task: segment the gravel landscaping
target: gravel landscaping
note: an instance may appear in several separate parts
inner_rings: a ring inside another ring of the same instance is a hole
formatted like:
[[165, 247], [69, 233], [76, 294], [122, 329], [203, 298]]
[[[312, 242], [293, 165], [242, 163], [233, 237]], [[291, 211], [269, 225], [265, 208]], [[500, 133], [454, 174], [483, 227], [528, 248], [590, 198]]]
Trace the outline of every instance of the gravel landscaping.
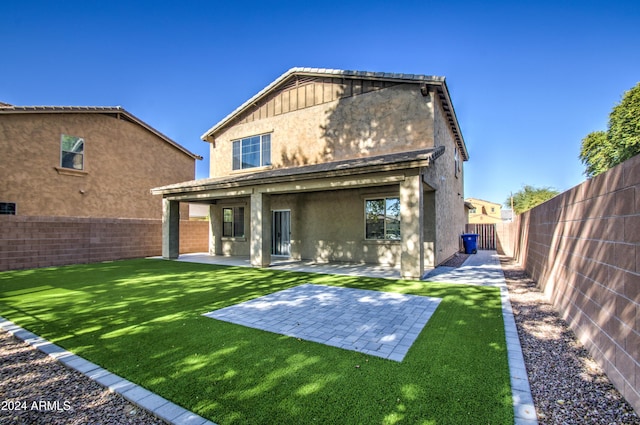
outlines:
[[[640, 425], [640, 418], [610, 382], [602, 370], [593, 360], [571, 331], [524, 272], [508, 258], [502, 256], [501, 261], [508, 287], [538, 417], [540, 424], [619, 424]], [[51, 358], [2, 331], [0, 335], [0, 397], [0, 423], [25, 424], [160, 424], [164, 422], [145, 412], [75, 371], [68, 369]], [[459, 266], [460, 258], [454, 258], [451, 266]]]
[[0, 424], [45, 424], [50, 425], [111, 424], [115, 425], [126, 424], [136, 425], [149, 424], [164, 424], [164, 422], [128, 402], [120, 396], [113, 393], [76, 371], [70, 369], [4, 331], [0, 331]]
[[506, 257], [502, 257], [501, 262], [508, 288], [538, 418], [540, 424], [620, 424], [631, 425], [640, 424], [640, 419], [603, 372], [559, 315], [545, 299], [543, 294], [536, 288], [536, 282], [530, 279], [525, 272]]

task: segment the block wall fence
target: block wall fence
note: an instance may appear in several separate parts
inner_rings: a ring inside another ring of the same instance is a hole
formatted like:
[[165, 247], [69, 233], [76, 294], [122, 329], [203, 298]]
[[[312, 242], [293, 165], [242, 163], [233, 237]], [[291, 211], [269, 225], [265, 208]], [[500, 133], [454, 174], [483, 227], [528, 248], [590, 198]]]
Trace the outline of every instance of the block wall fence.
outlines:
[[[2, 215], [0, 219], [0, 271], [88, 263], [155, 256], [160, 256], [162, 252], [162, 220], [150, 219], [124, 219], [20, 216]], [[208, 252], [208, 221], [181, 221], [180, 226], [180, 253], [201, 252]]]
[[517, 217], [513, 223], [497, 224], [498, 251], [516, 259], [537, 282], [539, 287], [560, 313], [614, 384], [636, 411], [640, 412], [640, 155], [639, 155]]

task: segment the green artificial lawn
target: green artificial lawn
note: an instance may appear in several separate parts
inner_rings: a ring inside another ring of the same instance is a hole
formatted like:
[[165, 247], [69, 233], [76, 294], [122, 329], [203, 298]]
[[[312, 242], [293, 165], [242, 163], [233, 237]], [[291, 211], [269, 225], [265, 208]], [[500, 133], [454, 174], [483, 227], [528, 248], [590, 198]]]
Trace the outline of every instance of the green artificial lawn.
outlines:
[[[0, 315], [37, 334], [218, 424], [508, 424], [514, 420], [499, 288], [302, 273], [153, 260], [128, 260], [115, 262], [0, 273]], [[401, 363], [215, 320], [201, 314], [304, 283], [310, 283], [413, 294], [443, 298], [439, 306]]]

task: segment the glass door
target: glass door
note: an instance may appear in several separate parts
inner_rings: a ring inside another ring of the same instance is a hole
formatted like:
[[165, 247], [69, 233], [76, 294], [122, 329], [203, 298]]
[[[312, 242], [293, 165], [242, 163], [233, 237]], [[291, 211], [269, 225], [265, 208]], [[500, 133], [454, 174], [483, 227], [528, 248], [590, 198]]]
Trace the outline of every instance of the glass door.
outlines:
[[273, 211], [272, 236], [272, 255], [279, 256], [291, 256], [290, 210], [280, 210], [278, 211]]

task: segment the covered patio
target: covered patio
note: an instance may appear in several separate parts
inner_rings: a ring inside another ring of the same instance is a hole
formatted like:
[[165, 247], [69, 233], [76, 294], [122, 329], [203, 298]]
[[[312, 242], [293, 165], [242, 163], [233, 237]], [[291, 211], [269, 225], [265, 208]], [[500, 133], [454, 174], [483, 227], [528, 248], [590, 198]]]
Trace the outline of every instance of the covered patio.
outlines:
[[[401, 275], [399, 267], [395, 267], [372, 264], [340, 263], [336, 262], [330, 263], [319, 263], [308, 260], [276, 259], [271, 263], [270, 268], [282, 270], [313, 273], [345, 275], [349, 276], [370, 277], [393, 279], [401, 279]], [[175, 261], [231, 266], [248, 267], [252, 267], [250, 256], [216, 256], [205, 253], [190, 253], [188, 254], [181, 254]], [[153, 257], [160, 259], [163, 257]]]
[[[198, 257], [206, 262], [237, 262], [255, 267], [276, 267], [288, 270], [318, 271], [330, 273], [372, 275], [395, 278], [420, 279], [426, 270], [434, 267], [435, 239], [435, 185], [427, 177], [427, 171], [444, 151], [444, 146], [411, 152], [239, 174], [226, 177], [192, 181], [153, 189], [152, 193], [163, 196], [163, 258], [179, 259], [179, 205], [183, 202], [208, 204], [210, 226], [209, 253]], [[378, 210], [368, 211], [369, 205], [383, 205]], [[378, 227], [370, 222], [385, 223]]]

